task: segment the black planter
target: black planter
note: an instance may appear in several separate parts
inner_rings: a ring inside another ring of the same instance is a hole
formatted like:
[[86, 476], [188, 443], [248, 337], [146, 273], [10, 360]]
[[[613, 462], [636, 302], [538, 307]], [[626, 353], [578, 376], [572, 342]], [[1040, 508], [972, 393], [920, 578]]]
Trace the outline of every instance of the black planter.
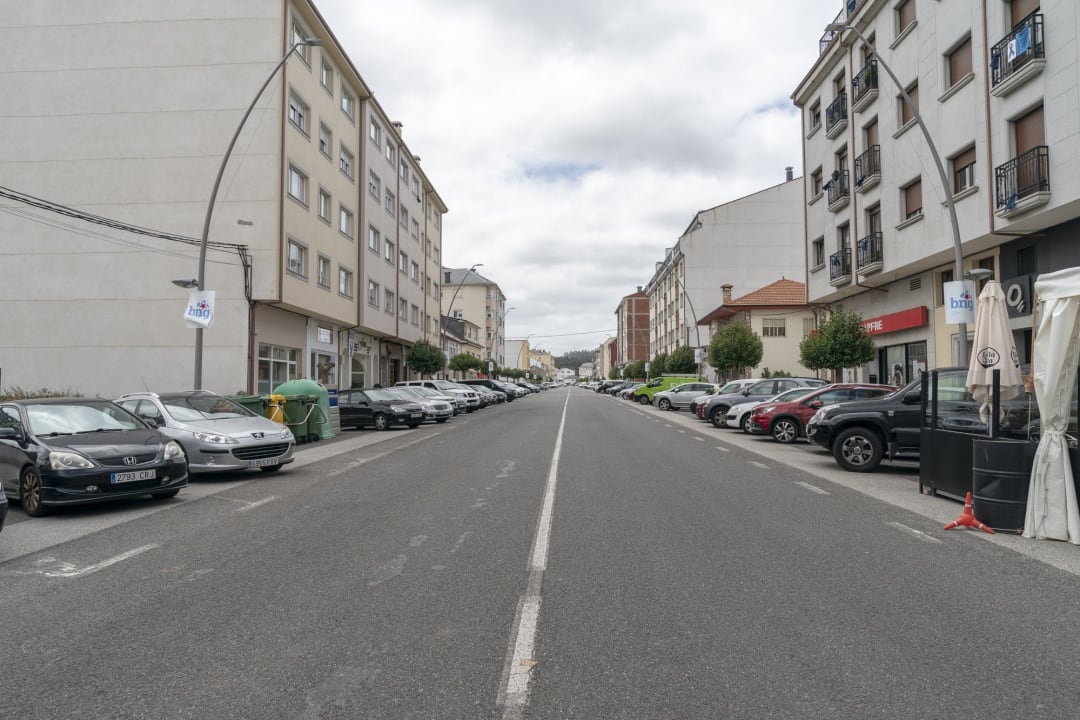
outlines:
[[1025, 441], [982, 438], [976, 438], [972, 447], [972, 509], [976, 519], [995, 530], [1019, 533], [1023, 531], [1030, 477], [1037, 444]]
[[923, 427], [920, 432], [920, 452], [919, 481], [920, 489], [928, 488], [935, 494], [941, 494], [963, 501], [966, 493], [972, 490], [972, 446], [974, 441], [985, 437], [962, 432]]

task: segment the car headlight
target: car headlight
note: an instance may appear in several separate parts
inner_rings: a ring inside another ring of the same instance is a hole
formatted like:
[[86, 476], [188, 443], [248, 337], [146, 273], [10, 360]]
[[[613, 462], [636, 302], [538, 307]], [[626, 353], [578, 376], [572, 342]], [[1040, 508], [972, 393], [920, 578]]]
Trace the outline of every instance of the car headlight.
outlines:
[[212, 444], [238, 444], [237, 440], [231, 437], [219, 434], [199, 431], [194, 431], [193, 435], [196, 440]]
[[86, 469], [93, 468], [94, 464], [85, 457], [77, 453], [71, 452], [57, 451], [49, 453], [49, 457], [51, 469], [56, 471], [70, 469]]
[[285, 440], [293, 440], [294, 438], [293, 434], [289, 428], [283, 426], [280, 433], [280, 437]]
[[823, 420], [827, 414], [827, 408], [821, 408], [811, 417], [810, 423], [816, 424]]
[[754, 415], [766, 415], [772, 413], [777, 408], [773, 407], [768, 407], [770, 408], [756, 409], [753, 412]]
[[165, 444], [164, 451], [164, 459], [169, 460], [184, 458], [185, 454], [181, 445], [175, 441], [171, 440]]
[[398, 406], [394, 406], [391, 408], [393, 413], [398, 414], [404, 414], [408, 412], [408, 409]]

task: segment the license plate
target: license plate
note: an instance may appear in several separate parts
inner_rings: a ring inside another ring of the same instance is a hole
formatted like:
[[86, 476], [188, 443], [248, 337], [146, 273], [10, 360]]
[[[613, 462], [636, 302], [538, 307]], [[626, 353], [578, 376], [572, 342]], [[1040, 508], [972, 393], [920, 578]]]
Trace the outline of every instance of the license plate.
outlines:
[[415, 413], [410, 416], [411, 419], [422, 419], [423, 417], [422, 413]]
[[277, 458], [265, 458], [263, 459], [259, 459], [249, 460], [247, 466], [249, 468], [264, 467], [278, 465], [280, 460]]
[[113, 484], [150, 480], [156, 478], [156, 470], [150, 468], [150, 470], [116, 473], [110, 474], [110, 483]]

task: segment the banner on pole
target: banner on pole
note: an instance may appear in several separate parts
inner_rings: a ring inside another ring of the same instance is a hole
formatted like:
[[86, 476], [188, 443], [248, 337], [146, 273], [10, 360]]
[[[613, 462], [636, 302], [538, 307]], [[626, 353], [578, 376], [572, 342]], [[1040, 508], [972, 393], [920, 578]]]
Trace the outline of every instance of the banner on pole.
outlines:
[[951, 281], [943, 283], [943, 287], [946, 324], [975, 324], [975, 281]]
[[188, 305], [184, 315], [187, 327], [192, 328], [208, 328], [212, 326], [214, 318], [215, 291], [208, 291], [192, 290], [189, 296]]

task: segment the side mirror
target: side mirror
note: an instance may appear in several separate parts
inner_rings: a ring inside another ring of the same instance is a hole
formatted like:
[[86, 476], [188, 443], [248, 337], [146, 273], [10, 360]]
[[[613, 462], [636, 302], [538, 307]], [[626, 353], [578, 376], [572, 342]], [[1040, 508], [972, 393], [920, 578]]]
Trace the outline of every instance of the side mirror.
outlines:
[[819, 400], [815, 400], [808, 403], [809, 407], [816, 409], [823, 407], [824, 405], [823, 401]]
[[8, 427], [0, 427], [0, 439], [6, 439], [17, 440], [21, 439], [21, 435], [16, 428]]
[[155, 417], [142, 417], [141, 419], [152, 428], [158, 429], [162, 427], [163, 425], [159, 418]]

